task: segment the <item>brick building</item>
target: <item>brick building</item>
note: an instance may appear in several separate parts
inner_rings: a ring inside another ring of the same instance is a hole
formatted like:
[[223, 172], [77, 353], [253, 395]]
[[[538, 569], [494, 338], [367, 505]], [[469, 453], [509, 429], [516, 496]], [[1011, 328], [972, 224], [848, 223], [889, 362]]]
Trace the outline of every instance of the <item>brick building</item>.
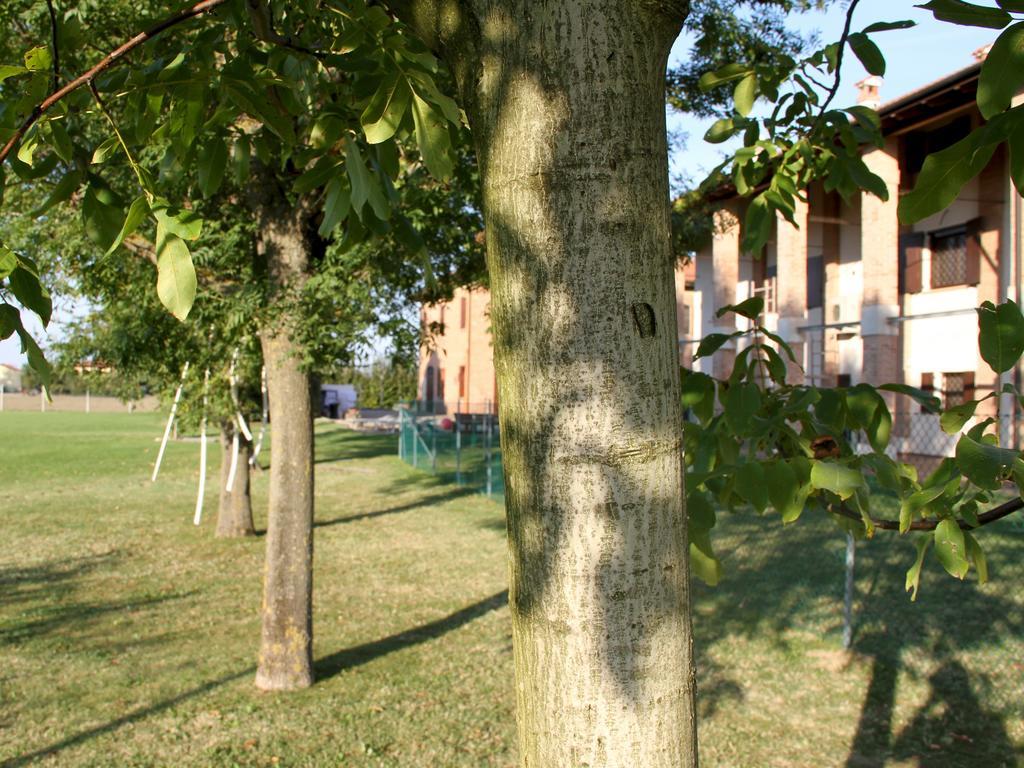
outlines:
[[[791, 343], [802, 360], [802, 372], [794, 366], [792, 376], [820, 386], [900, 382], [935, 390], [949, 404], [986, 394], [999, 383], [978, 354], [975, 307], [985, 300], [996, 302], [1020, 295], [1021, 199], [1010, 183], [1007, 154], [1001, 150], [946, 210], [912, 226], [901, 226], [897, 217], [898, 195], [912, 188], [926, 156], [957, 141], [982, 121], [974, 101], [983, 50], [977, 63], [879, 107], [879, 77], [860, 82], [860, 101], [878, 108], [886, 138], [884, 148], [866, 150], [865, 162], [886, 181], [892, 194], [886, 203], [865, 192], [849, 202], [813, 187], [797, 211], [798, 228], [779, 218], [764, 254], [756, 259], [740, 250], [745, 200], [720, 198], [714, 238], [676, 277], [681, 365], [726, 377], [737, 349], [725, 347], [709, 359], [691, 360], [698, 341], [707, 333], [737, 330], [732, 314], [716, 320], [715, 309], [760, 294], [766, 301], [765, 325]], [[497, 400], [487, 322], [488, 292], [478, 289], [459, 291], [450, 303], [424, 308], [422, 322], [442, 324], [444, 331], [423, 349], [420, 365], [420, 398], [450, 412]], [[900, 454], [948, 455], [955, 441], [939, 431], [937, 421], [917, 412], [898, 398], [894, 441]], [[1005, 437], [1016, 433], [1011, 404], [1005, 397], [1002, 426]], [[984, 416], [997, 415], [995, 398], [978, 410]]]

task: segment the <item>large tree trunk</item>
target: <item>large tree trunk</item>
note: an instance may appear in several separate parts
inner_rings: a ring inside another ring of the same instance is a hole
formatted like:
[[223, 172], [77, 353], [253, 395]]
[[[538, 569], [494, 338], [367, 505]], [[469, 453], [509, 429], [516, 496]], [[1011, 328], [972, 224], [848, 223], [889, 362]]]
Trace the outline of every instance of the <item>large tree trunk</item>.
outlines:
[[313, 419], [309, 375], [301, 368], [301, 351], [294, 338], [294, 300], [307, 275], [312, 238], [308, 213], [300, 206], [291, 205], [267, 174], [258, 208], [262, 254], [266, 257], [272, 307], [278, 311], [261, 331], [261, 343], [268, 384], [271, 460], [261, 640], [256, 686], [264, 690], [292, 690], [312, 685], [312, 579], [314, 476], [313, 451]]
[[239, 433], [239, 450], [233, 486], [230, 493], [227, 488], [233, 451], [233, 441], [237, 426], [230, 420], [226, 420], [221, 423], [221, 438], [222, 457], [220, 487], [220, 495], [216, 536], [228, 538], [245, 537], [255, 535], [251, 503], [249, 461], [252, 451], [252, 443]]
[[670, 250], [664, 91], [666, 58], [686, 10], [686, 3], [612, 0], [479, 0], [419, 2], [393, 3], [448, 60], [457, 77], [474, 135], [482, 171], [508, 520], [513, 631], [521, 763], [531, 768], [684, 768], [696, 765], [695, 693], [683, 480], [673, 264]]

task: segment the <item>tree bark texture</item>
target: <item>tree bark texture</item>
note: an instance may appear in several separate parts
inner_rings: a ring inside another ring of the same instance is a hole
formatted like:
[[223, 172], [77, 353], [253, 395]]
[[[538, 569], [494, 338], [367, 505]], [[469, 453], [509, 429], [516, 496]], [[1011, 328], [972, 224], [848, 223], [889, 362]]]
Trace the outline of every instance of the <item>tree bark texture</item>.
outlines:
[[309, 376], [301, 367], [300, 350], [294, 338], [294, 300], [307, 275], [313, 234], [308, 214], [302, 206], [290, 204], [272, 180], [267, 180], [257, 207], [260, 224], [260, 249], [267, 262], [270, 307], [277, 310], [261, 330], [261, 345], [267, 373], [270, 425], [271, 457], [261, 642], [255, 685], [262, 690], [294, 690], [312, 685], [312, 583], [314, 472], [313, 416]]
[[232, 538], [254, 536], [255, 532], [251, 505], [249, 459], [252, 453], [252, 443], [239, 433], [239, 450], [233, 486], [230, 493], [227, 489], [233, 450], [233, 441], [237, 427], [231, 420], [224, 420], [221, 425], [221, 433], [220, 437], [222, 453], [219, 506], [216, 537]]
[[452, 66], [474, 134], [482, 172], [510, 549], [510, 575], [521, 765], [531, 768], [690, 768], [697, 764], [695, 692], [682, 460], [678, 362], [664, 111], [664, 79], [668, 52], [686, 12], [686, 4], [614, 0], [465, 0], [395, 4]]

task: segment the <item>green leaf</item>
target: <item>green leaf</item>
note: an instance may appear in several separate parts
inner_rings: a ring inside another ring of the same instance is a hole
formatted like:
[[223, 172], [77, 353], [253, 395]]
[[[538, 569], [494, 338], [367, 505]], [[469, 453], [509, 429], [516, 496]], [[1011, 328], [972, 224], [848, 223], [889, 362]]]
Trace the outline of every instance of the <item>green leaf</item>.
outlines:
[[60, 120], [50, 120], [46, 124], [51, 136], [51, 143], [60, 158], [66, 162], [70, 163], [74, 158], [74, 148], [70, 137]]
[[866, 34], [894, 30], [911, 28], [916, 26], [916, 22], [909, 20], [902, 20], [894, 22], [880, 22], [872, 23], [862, 31]]
[[760, 408], [762, 402], [760, 389], [757, 385], [749, 382], [741, 382], [730, 387], [726, 393], [724, 399], [725, 418], [730, 427], [736, 434], [743, 435], [747, 434], [752, 430], [754, 416]]
[[122, 225], [123, 210], [118, 199], [107, 189], [90, 185], [83, 196], [81, 212], [85, 231], [90, 239], [105, 250], [115, 238]]
[[787, 366], [777, 351], [767, 344], [763, 344], [759, 347], [765, 358], [769, 375], [774, 382], [780, 385], [785, 384], [787, 375]]
[[850, 467], [832, 461], [813, 461], [810, 476], [811, 485], [815, 488], [832, 492], [844, 500], [849, 498], [860, 488], [864, 486], [864, 479], [860, 472]]
[[16, 254], [7, 247], [0, 245], [0, 279], [6, 278], [18, 265], [18, 260]]
[[0, 302], [0, 340], [4, 340], [10, 337], [21, 325], [19, 312], [15, 307], [5, 302]]
[[941, 409], [941, 402], [939, 398], [919, 388], [903, 384], [885, 384], [877, 387], [877, 389], [905, 395], [910, 397], [920, 405], [929, 413], [939, 413]]
[[150, 211], [148, 203], [144, 196], [139, 196], [130, 206], [124, 222], [120, 230], [112, 243], [106, 252], [105, 256], [110, 256], [123, 242], [127, 237], [134, 233], [145, 217]]
[[899, 532], [902, 534], [907, 532], [915, 518], [920, 517], [921, 513], [930, 504], [945, 493], [945, 484], [924, 488], [912, 494], [902, 502], [899, 517]]
[[345, 219], [349, 212], [351, 203], [351, 190], [347, 177], [336, 175], [328, 183], [326, 189], [326, 197], [324, 207], [324, 217], [319, 229], [320, 236], [327, 238], [339, 223]]
[[938, 524], [934, 532], [934, 539], [936, 554], [940, 562], [949, 573], [962, 580], [970, 567], [966, 557], [966, 548], [964, 535], [956, 521], [951, 519], [945, 519]]
[[740, 249], [747, 253], [760, 253], [770, 236], [774, 219], [773, 213], [764, 192], [750, 200], [745, 218], [744, 234]]
[[361, 115], [360, 119], [368, 144], [378, 144], [394, 136], [409, 106], [412, 94], [409, 84], [403, 73], [396, 68], [385, 77]]
[[203, 147], [198, 155], [198, 182], [200, 191], [204, 198], [208, 198], [220, 188], [226, 171], [228, 155], [227, 144], [221, 139], [217, 138]]
[[683, 407], [692, 409], [695, 414], [702, 424], [708, 424], [714, 413], [715, 401], [715, 382], [711, 377], [705, 374], [682, 369], [684, 372], [681, 387], [681, 400]]
[[700, 89], [706, 91], [725, 83], [740, 79], [752, 74], [753, 70], [749, 66], [735, 63], [730, 63], [713, 72], [704, 73], [699, 80], [699, 85]]
[[958, 441], [956, 448], [956, 464], [965, 477], [980, 488], [991, 490], [997, 490], [1001, 487], [1003, 475], [1012, 468], [1019, 455], [1016, 451], [979, 441], [964, 433]]
[[40, 318], [44, 326], [48, 325], [52, 314], [52, 300], [49, 293], [39, 280], [38, 274], [33, 265], [27, 265], [22, 259], [19, 264], [8, 276], [8, 285], [17, 300], [26, 308], [36, 313]]
[[971, 533], [965, 531], [963, 534], [967, 559], [977, 569], [979, 584], [985, 584], [988, 580], [988, 569], [987, 560], [983, 550], [979, 543]]
[[977, 89], [977, 103], [982, 114], [987, 120], [1010, 107], [1013, 98], [1024, 84], [1024, 22], [1018, 22], [1009, 27], [999, 35], [982, 64]]
[[888, 444], [891, 432], [892, 419], [884, 400], [872, 386], [862, 383], [849, 389], [846, 394], [846, 403], [850, 417], [850, 426], [864, 430], [874, 451], [883, 452]]
[[[51, 378], [51, 368], [35, 339], [21, 326], [19, 320], [19, 326], [16, 330], [21, 341], [22, 351], [27, 357], [29, 365], [39, 376], [45, 388], [50, 386]], [[46, 398], [50, 399], [48, 393]]]
[[930, 2], [915, 7], [931, 11], [936, 19], [960, 25], [1000, 29], [1004, 27], [1012, 21], [1012, 17], [1003, 10], [967, 3], [960, 0], [930, 0]]
[[811, 489], [810, 484], [801, 481], [795, 461], [790, 462], [780, 460], [765, 464], [764, 471], [767, 491], [771, 504], [780, 515], [783, 523], [788, 524], [796, 521], [801, 515], [806, 505], [806, 501]]
[[693, 360], [712, 355], [725, 344], [733, 338], [742, 335], [742, 331], [731, 334], [713, 333], [707, 335], [702, 338], [694, 355]]
[[971, 400], [950, 408], [943, 412], [940, 417], [940, 426], [944, 432], [951, 435], [959, 433], [968, 420], [974, 416], [977, 406], [982, 401], [976, 400]]
[[1002, 373], [1011, 369], [1024, 352], [1024, 319], [1017, 304], [1010, 300], [997, 306], [986, 300], [977, 310], [979, 321], [979, 350], [982, 357], [995, 373]]
[[174, 316], [183, 321], [187, 318], [195, 298], [197, 286], [196, 275], [190, 252], [184, 240], [169, 230], [164, 222], [157, 222], [157, 267], [158, 271], [157, 290], [158, 296], [163, 304]]
[[996, 0], [998, 6], [1004, 10], [1011, 12], [1024, 12], [1024, 0]]
[[734, 473], [735, 487], [736, 492], [746, 501], [754, 507], [757, 512], [763, 513], [769, 502], [768, 492], [765, 479], [765, 472], [761, 463], [757, 461], [749, 461], [737, 466]]
[[450, 177], [455, 167], [450, 155], [451, 141], [445, 117], [414, 92], [412, 104], [416, 140], [427, 167], [434, 176], [440, 179], [446, 179]]
[[81, 185], [83, 180], [83, 176], [80, 170], [77, 168], [66, 173], [56, 185], [43, 203], [33, 211], [33, 215], [39, 215], [47, 211], [54, 206], [71, 198], [74, 193]]
[[791, 362], [797, 363], [797, 360], [793, 351], [790, 345], [778, 335], [759, 325], [758, 331], [764, 335], [779, 346], [780, 350], [785, 353]]
[[752, 73], [747, 75], [738, 82], [733, 94], [736, 111], [742, 116], [746, 117], [751, 111], [757, 95], [757, 79], [755, 74]]
[[250, 164], [251, 148], [247, 139], [241, 138], [233, 143], [232, 152], [232, 160], [234, 180], [236, 184], [243, 185], [248, 180], [250, 173]]
[[852, 50], [870, 75], [884, 76], [886, 69], [886, 65], [884, 57], [875, 43], [863, 32], [857, 32], [849, 35], [847, 39]]
[[122, 148], [116, 135], [108, 138], [95, 148], [91, 160], [91, 164], [101, 164], [118, 152]]
[[707, 131], [703, 137], [706, 142], [715, 144], [724, 142], [733, 136], [740, 128], [736, 126], [732, 118], [721, 118], [716, 121]]
[[350, 140], [346, 147], [346, 159], [345, 163], [351, 187], [351, 208], [360, 217], [362, 209], [370, 195], [370, 177], [360, 149], [356, 142]]
[[986, 166], [994, 153], [997, 143], [991, 141], [988, 132], [983, 128], [974, 131], [965, 138], [947, 148], [928, 156], [925, 160], [913, 190], [901, 197], [899, 201], [898, 213], [900, 221], [906, 224], [913, 223], [945, 209], [956, 199], [964, 185]]
[[716, 522], [714, 510], [702, 493], [692, 493], [687, 496], [686, 508], [691, 567], [697, 577], [710, 586], [715, 586], [721, 578], [721, 564], [714, 554], [709, 534]]
[[920, 581], [920, 577], [924, 558], [928, 548], [932, 541], [932, 537], [922, 536], [915, 541], [917, 552], [916, 560], [907, 573], [905, 583], [905, 591], [912, 591], [911, 601], [916, 601]]
[[29, 70], [33, 71], [48, 70], [52, 64], [52, 58], [50, 50], [47, 46], [39, 46], [31, 49], [25, 53], [24, 57], [25, 67]]
[[756, 319], [763, 311], [764, 305], [764, 298], [756, 296], [747, 299], [738, 304], [721, 307], [716, 313], [716, 318], [720, 318], [729, 312], [732, 312], [752, 320]]
[[164, 204], [159, 204], [152, 208], [158, 224], [166, 233], [171, 234], [185, 240], [197, 240], [201, 234], [203, 219], [194, 211], [169, 207]]
[[12, 65], [0, 65], [0, 83], [11, 77], [20, 75], [31, 71], [24, 67]]

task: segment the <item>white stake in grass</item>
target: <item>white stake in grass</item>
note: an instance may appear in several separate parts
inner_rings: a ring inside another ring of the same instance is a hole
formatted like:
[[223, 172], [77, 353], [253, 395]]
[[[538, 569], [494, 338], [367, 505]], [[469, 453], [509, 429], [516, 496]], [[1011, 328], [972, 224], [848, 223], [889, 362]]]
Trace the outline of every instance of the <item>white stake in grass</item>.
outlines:
[[261, 392], [262, 400], [261, 423], [259, 433], [254, 445], [252, 454], [250, 458], [250, 466], [257, 467], [257, 461], [265, 434], [268, 417], [268, 394], [266, 369], [264, 365], [261, 370]]
[[207, 441], [206, 437], [207, 417], [207, 408], [209, 377], [209, 369], [205, 369], [202, 405], [202, 413], [200, 429], [200, 469], [199, 484], [194, 519], [194, 525], [198, 526], [201, 522], [202, 509], [205, 491], [207, 460]]
[[162, 440], [150, 482], [155, 482], [158, 476], [159, 472], [178, 406], [182, 393], [185, 380], [191, 363], [187, 360], [182, 369], [181, 379], [176, 391], [166, 426], [163, 435]]

